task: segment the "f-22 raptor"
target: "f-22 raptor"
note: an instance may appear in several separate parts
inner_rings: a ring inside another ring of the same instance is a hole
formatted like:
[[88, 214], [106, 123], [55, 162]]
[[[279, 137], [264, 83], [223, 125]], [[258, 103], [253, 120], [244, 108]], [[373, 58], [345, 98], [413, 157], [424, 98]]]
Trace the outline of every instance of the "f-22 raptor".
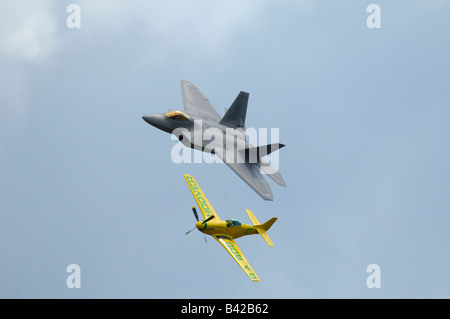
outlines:
[[241, 91], [223, 117], [221, 117], [209, 101], [193, 83], [186, 81], [181, 81], [182, 95], [184, 107], [184, 111], [171, 111], [159, 114], [147, 114], [142, 117], [146, 122], [157, 128], [176, 136], [184, 146], [217, 155], [225, 163], [258, 194], [265, 200], [273, 200], [273, 195], [269, 185], [262, 175], [261, 170], [279, 185], [286, 187], [286, 183], [280, 173], [262, 158], [286, 145], [278, 143], [256, 147], [247, 142], [245, 131], [245, 123], [249, 94]]

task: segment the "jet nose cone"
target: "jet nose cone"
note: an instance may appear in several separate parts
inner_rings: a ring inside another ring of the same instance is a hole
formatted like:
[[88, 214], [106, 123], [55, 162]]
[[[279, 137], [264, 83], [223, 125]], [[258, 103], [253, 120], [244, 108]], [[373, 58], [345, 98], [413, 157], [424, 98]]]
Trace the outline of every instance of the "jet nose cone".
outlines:
[[152, 114], [145, 114], [142, 116], [143, 120], [147, 122], [149, 124], [163, 131], [170, 133], [175, 129], [171, 123], [168, 123], [168, 118], [164, 114], [154, 113]]
[[150, 124], [152, 124], [154, 119], [154, 115], [152, 114], [146, 114], [142, 116], [143, 120]]

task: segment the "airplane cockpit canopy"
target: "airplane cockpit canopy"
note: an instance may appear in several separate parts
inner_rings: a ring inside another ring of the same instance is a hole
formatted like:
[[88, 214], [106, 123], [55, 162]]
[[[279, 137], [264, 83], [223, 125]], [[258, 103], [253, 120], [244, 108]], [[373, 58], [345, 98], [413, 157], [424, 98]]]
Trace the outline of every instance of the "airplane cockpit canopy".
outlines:
[[176, 121], [180, 121], [184, 122], [189, 120], [189, 116], [183, 112], [181, 111], [170, 111], [164, 114], [166, 115], [166, 116]]
[[242, 223], [238, 220], [234, 219], [228, 219], [226, 220], [227, 224], [227, 227], [236, 226], [240, 226], [241, 224]]

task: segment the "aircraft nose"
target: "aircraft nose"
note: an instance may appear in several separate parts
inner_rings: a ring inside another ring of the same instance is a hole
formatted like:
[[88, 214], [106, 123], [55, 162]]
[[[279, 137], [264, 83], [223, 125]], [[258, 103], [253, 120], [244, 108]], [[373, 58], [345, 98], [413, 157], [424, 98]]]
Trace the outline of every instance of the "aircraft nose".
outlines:
[[168, 118], [164, 114], [154, 113], [152, 114], [145, 114], [142, 116], [143, 120], [147, 122], [149, 124], [157, 128], [166, 132], [171, 133], [176, 128], [168, 122]]
[[202, 223], [202, 221], [198, 221], [195, 226], [196, 226], [199, 231], [201, 231], [205, 229], [206, 227], [205, 225], [207, 224], [205, 223], [206, 224]]
[[155, 123], [154, 122], [154, 115], [152, 114], [146, 114], [142, 116], [143, 120], [147, 122], [149, 124]]

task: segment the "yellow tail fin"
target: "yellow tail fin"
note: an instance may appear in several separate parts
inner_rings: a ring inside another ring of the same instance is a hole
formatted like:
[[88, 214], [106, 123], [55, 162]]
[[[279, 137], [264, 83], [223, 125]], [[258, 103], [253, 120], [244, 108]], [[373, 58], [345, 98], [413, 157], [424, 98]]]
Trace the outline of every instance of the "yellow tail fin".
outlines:
[[274, 245], [269, 237], [266, 232], [273, 224], [277, 219], [275, 216], [263, 224], [260, 224], [259, 222], [253, 213], [248, 209], [246, 209], [246, 211], [253, 224], [258, 232], [266, 242], [269, 246], [273, 247]]

